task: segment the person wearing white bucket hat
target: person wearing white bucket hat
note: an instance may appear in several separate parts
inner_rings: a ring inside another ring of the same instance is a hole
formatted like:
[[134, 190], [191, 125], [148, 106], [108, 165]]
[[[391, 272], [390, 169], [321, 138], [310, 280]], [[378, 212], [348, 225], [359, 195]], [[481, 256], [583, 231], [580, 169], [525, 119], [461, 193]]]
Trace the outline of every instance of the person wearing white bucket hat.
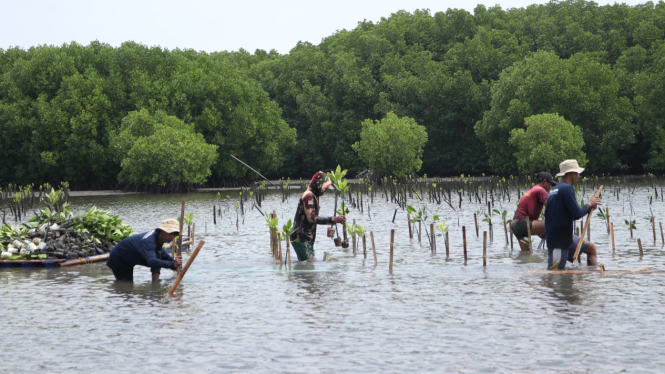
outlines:
[[152, 231], [147, 232], [134, 235], [124, 239], [117, 244], [111, 251], [106, 265], [112, 270], [116, 280], [125, 281], [133, 281], [133, 270], [134, 266], [138, 265], [150, 267], [152, 275], [153, 282], [159, 280], [160, 272], [160, 268], [166, 268], [174, 270], [182, 264], [182, 257], [177, 255], [174, 260], [163, 248], [163, 244], [172, 242], [179, 233], [179, 222], [175, 219], [167, 219], [162, 222], [161, 226]]
[[572, 262], [575, 250], [579, 240], [584, 240], [580, 251], [587, 254], [587, 265], [597, 265], [597, 257], [595, 245], [585, 240], [573, 235], [573, 227], [574, 221], [581, 218], [590, 212], [592, 208], [602, 204], [598, 197], [593, 197], [581, 209], [575, 196], [575, 189], [571, 186], [578, 182], [580, 172], [584, 171], [575, 159], [564, 160], [559, 166], [560, 170], [557, 176], [562, 177], [561, 182], [552, 188], [549, 194], [545, 216], [545, 232], [548, 251], [548, 270], [564, 269], [567, 261]]

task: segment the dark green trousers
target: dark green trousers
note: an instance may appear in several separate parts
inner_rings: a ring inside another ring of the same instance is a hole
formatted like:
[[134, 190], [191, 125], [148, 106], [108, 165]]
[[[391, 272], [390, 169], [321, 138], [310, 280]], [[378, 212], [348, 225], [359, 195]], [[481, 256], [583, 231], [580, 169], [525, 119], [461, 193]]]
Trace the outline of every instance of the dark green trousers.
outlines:
[[313, 243], [307, 242], [300, 242], [292, 241], [291, 243], [297, 255], [298, 260], [301, 261], [307, 260], [309, 254], [310, 256], [310, 253], [313, 257], [314, 253]]

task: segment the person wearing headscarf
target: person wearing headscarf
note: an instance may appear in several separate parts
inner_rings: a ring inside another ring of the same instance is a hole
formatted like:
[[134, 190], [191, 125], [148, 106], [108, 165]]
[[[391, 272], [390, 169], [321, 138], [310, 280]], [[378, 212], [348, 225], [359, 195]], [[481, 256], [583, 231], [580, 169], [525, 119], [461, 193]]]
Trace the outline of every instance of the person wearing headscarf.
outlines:
[[346, 224], [345, 216], [327, 217], [319, 217], [320, 210], [319, 199], [332, 184], [327, 174], [319, 170], [311, 180], [307, 189], [300, 197], [294, 220], [294, 226], [295, 230], [290, 238], [299, 261], [311, 259], [314, 257], [314, 244], [316, 237], [316, 226], [337, 223]]

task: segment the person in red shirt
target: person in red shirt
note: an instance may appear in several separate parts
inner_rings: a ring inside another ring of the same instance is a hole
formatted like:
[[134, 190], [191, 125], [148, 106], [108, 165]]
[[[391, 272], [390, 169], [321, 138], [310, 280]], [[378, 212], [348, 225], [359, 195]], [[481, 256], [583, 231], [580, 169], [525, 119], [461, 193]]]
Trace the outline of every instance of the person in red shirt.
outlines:
[[538, 174], [538, 180], [537, 184], [525, 193], [520, 199], [517, 210], [511, 223], [511, 230], [518, 240], [520, 247], [522, 251], [529, 251], [529, 244], [521, 240], [528, 236], [526, 218], [529, 218], [530, 233], [532, 236], [536, 235], [542, 237], [545, 233], [545, 225], [544, 220], [539, 220], [543, 207], [546, 204], [551, 187], [557, 184], [550, 173], [542, 172]]

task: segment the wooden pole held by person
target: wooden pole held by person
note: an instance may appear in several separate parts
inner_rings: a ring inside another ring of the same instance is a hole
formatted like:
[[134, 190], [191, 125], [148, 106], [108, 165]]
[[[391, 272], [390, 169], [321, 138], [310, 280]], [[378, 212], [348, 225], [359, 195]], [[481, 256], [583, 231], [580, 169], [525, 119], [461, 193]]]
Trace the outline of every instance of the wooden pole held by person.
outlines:
[[464, 259], [464, 263], [466, 266], [467, 262], [467, 250], [466, 239], [466, 235], [465, 226], [462, 226], [463, 242]]
[[485, 230], [483, 233], [483, 266], [487, 266], [487, 233]]
[[176, 290], [185, 274], [191, 265], [201, 249], [205, 243], [204, 241], [200, 241], [196, 248], [192, 254], [189, 258], [184, 268], [178, 274], [176, 280], [168, 292], [169, 296], [173, 296], [174, 291]]
[[390, 252], [389, 269], [389, 273], [392, 274], [393, 270], [393, 261], [394, 245], [394, 241], [395, 231], [393, 228], [391, 231], [390, 248]]
[[643, 250], [641, 242], [641, 239], [638, 238], [637, 241], [640, 254], [640, 257], [644, 256], [643, 255]]
[[378, 264], [375, 245], [373, 234], [374, 233], [370, 231], [370, 235], [371, 239], [373, 253], [375, 264], [376, 267]]
[[[590, 220], [592, 214], [595, 209], [591, 207], [591, 209], [588, 215], [587, 214], [587, 219], [583, 229], [580, 236], [580, 241], [579, 239], [578, 244], [575, 251], [573, 261], [573, 265], [576, 265], [581, 247], [583, 243], [583, 239], [585, 231], [588, 228]], [[598, 197], [602, 191], [603, 187], [603, 185], [601, 185], [598, 190], [598, 191], [595, 192], [594, 197]]]

